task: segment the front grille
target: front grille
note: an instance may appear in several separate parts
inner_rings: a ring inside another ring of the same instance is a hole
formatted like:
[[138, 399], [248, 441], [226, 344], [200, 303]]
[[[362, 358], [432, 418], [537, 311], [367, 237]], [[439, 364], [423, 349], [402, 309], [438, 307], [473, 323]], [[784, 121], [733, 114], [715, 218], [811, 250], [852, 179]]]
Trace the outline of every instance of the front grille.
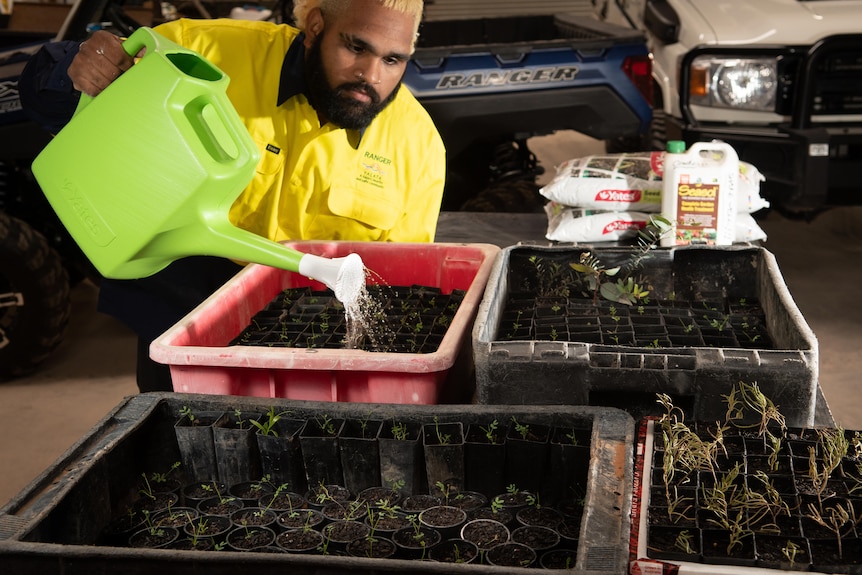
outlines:
[[[808, 52], [806, 65], [799, 67], [803, 75], [803, 88], [798, 94], [802, 100], [796, 108], [797, 111], [807, 110], [818, 124], [830, 123], [832, 116], [862, 115], [862, 35], [841, 35], [827, 38], [817, 44]], [[838, 117], [834, 121], [842, 121]]]

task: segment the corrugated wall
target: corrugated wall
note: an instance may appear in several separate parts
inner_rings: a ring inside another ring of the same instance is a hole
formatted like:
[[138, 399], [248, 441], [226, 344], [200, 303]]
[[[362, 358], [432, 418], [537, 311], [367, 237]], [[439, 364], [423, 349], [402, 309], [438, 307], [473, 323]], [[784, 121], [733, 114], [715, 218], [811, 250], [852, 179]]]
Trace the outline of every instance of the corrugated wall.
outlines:
[[559, 0], [555, 1], [529, 0], [425, 0], [425, 20], [465, 19], [469, 18], [548, 14], [567, 12], [582, 13], [586, 15], [592, 14], [593, 8], [591, 0]]

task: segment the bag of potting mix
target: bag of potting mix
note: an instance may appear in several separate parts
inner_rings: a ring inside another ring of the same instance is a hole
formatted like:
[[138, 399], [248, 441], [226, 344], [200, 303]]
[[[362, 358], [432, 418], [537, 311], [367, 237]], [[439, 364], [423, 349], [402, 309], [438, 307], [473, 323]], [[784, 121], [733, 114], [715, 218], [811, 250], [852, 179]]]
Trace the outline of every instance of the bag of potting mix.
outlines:
[[[616, 241], [633, 238], [649, 223], [650, 214], [645, 212], [629, 211], [613, 211], [591, 210], [567, 206], [554, 202], [548, 202], [544, 208], [548, 219], [546, 238], [553, 241], [578, 243]], [[750, 242], [766, 240], [766, 235], [750, 213], [738, 213], [736, 218], [734, 242]]]
[[[593, 210], [629, 211], [657, 213], [661, 210], [662, 183], [664, 152], [638, 152], [634, 153], [595, 155], [572, 159], [557, 167], [555, 178], [539, 191], [545, 198], [563, 205]], [[752, 213], [768, 207], [769, 203], [760, 196], [760, 184], [765, 178], [752, 164], [739, 161], [740, 178], [737, 193], [737, 213]]]

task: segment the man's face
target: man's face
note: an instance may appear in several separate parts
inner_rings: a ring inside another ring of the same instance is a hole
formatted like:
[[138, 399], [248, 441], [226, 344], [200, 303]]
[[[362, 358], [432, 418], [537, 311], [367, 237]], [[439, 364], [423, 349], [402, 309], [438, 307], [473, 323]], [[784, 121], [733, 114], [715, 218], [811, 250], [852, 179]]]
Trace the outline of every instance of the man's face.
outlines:
[[410, 16], [381, 6], [376, 2], [363, 3], [361, 10], [352, 10], [337, 18], [330, 17], [323, 26], [322, 18], [309, 19], [306, 44], [307, 48], [306, 75], [313, 105], [324, 119], [346, 129], [363, 129], [396, 97], [412, 45], [413, 21]]

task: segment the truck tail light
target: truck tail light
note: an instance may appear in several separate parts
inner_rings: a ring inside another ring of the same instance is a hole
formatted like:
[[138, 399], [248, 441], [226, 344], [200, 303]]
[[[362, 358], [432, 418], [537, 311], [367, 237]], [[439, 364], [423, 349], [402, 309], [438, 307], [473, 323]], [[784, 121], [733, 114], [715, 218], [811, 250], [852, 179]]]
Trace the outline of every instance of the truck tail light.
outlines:
[[640, 56], [632, 56], [625, 58], [622, 68], [626, 75], [650, 105], [653, 105], [653, 83], [651, 74], [652, 68], [652, 59], [650, 55], [644, 55]]

